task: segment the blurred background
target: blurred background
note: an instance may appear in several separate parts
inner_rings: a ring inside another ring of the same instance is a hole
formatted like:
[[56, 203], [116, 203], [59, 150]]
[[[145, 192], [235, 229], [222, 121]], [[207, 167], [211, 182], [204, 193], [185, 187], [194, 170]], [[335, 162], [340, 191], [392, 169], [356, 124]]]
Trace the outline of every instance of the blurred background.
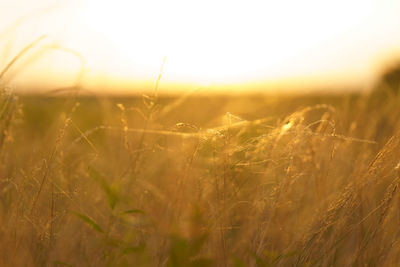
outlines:
[[16, 91], [27, 92], [39, 92], [77, 85], [92, 92], [121, 93], [137, 93], [152, 89], [161, 69], [163, 74], [159, 92], [170, 93], [186, 91], [198, 88], [205, 92], [260, 92], [288, 90], [337, 90], [368, 90], [386, 68], [396, 63], [400, 50], [400, 18], [398, 14], [400, 2], [395, 0], [347, 0], [325, 1], [310, 0], [294, 1], [289, 0], [275, 1], [241, 0], [235, 1], [215, 0], [193, 1], [173, 0], [169, 1], [85, 0], [58, 1], [52, 0], [3, 0], [0, 4], [0, 70], [4, 69], [10, 61], [27, 46], [42, 36], [27, 52], [20, 56], [13, 66], [2, 77], [1, 82]]

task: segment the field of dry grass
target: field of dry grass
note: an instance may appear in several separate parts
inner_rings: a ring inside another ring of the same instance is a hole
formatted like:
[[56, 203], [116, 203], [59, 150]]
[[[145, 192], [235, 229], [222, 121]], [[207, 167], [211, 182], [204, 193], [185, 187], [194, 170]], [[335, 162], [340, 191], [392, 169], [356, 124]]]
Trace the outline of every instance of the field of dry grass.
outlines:
[[400, 261], [400, 131], [400, 97], [389, 91], [382, 90], [372, 95], [332, 95], [278, 96], [267, 95], [235, 97], [213, 96], [165, 97], [133, 97], [129, 98], [18, 96], [4, 91], [0, 98], [0, 266], [273, 266], [396, 266]]

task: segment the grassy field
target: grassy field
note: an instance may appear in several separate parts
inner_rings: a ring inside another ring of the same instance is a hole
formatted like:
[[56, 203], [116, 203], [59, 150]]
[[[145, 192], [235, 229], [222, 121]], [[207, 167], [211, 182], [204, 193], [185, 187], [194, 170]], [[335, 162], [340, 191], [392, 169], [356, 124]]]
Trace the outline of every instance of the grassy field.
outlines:
[[0, 104], [0, 266], [278, 266], [396, 266], [400, 261], [400, 135], [400, 96], [382, 89], [371, 95], [352, 94], [342, 95], [301, 95], [285, 96], [261, 95], [234, 97], [222, 96], [156, 97], [80, 97], [18, 96], [3, 91]]

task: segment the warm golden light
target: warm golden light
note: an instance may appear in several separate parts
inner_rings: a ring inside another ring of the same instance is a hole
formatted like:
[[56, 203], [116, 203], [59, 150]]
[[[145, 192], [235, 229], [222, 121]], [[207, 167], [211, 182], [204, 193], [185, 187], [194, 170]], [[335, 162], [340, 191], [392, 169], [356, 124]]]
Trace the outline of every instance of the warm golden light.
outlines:
[[[5, 41], [2, 49], [12, 43], [15, 48], [14, 54], [22, 47], [42, 34], [48, 34], [50, 41], [79, 52], [86, 61], [84, 80], [86, 85], [95, 87], [99, 84], [106, 87], [118, 84], [122, 86], [131, 83], [151, 83], [157, 77], [163, 57], [167, 57], [162, 84], [187, 84], [213, 86], [241, 85], [245, 83], [262, 84], [266, 82], [279, 83], [290, 83], [299, 85], [343, 83], [361, 84], [371, 80], [376, 70], [376, 63], [381, 63], [382, 55], [400, 48], [400, 21], [396, 12], [400, 7], [400, 2], [393, 0], [382, 1], [374, 0], [343, 0], [331, 1], [305, 0], [263, 1], [259, 0], [245, 1], [210, 0], [198, 1], [171, 0], [167, 1], [157, 0], [138, 1], [118, 0], [113, 1], [99, 0], [72, 1], [55, 7], [52, 11], [26, 16], [29, 11], [20, 14], [19, 6], [33, 7], [30, 1], [18, 0], [8, 5], [5, 13], [10, 23], [20, 16], [25, 19], [15, 29], [19, 35], [4, 35], [0, 41]], [[48, 60], [40, 60], [25, 71], [23, 81], [27, 81], [26, 76], [36, 79], [43, 74], [42, 70], [47, 68], [49, 73], [59, 73], [68, 72], [70, 76], [77, 72], [77, 62], [67, 65], [63, 62], [72, 60], [63, 56], [52, 57]], [[49, 0], [37, 0], [43, 10], [53, 2]]]
[[217, 82], [228, 83], [285, 76], [294, 69], [300, 74], [327, 72], [326, 68], [318, 68], [325, 64], [334, 71], [341, 66], [331, 57], [330, 63], [325, 61], [327, 55], [320, 55], [325, 62], [317, 62], [315, 56], [320, 53], [314, 50], [326, 48], [331, 49], [339, 45], [331, 42], [352, 34], [362, 25], [371, 13], [373, 1], [358, 0], [354, 1], [337, 1], [328, 3], [315, 0], [301, 1], [218, 1], [209, 0], [198, 2], [173, 0], [175, 1], [133, 1], [119, 0], [111, 2], [104, 0], [90, 0], [87, 7], [86, 21], [92, 29], [106, 36], [124, 56], [128, 58], [131, 64], [139, 65], [144, 68], [157, 69], [163, 57], [169, 57], [166, 69], [167, 76], [174, 80], [186, 80], [207, 83]]

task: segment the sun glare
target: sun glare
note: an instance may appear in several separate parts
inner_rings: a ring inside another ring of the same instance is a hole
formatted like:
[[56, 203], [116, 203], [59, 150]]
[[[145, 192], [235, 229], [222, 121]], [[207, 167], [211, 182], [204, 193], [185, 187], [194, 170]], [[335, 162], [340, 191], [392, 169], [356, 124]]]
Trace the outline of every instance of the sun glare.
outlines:
[[[333, 47], [332, 40], [351, 36], [368, 17], [373, 3], [372, 0], [347, 1], [343, 0], [324, 2], [316, 0], [292, 1], [218, 1], [212, 0], [194, 1], [180, 0], [166, 1], [156, 0], [140, 1], [118, 0], [114, 1], [98, 0], [88, 0], [85, 21], [92, 29], [111, 41], [115, 47], [132, 66], [157, 71], [164, 56], [168, 58], [164, 76], [174, 81], [185, 81], [205, 83], [231, 83], [280, 77], [295, 69], [299, 74], [308, 74], [320, 68], [323, 63], [313, 58], [316, 50], [326, 47]], [[300, 69], [297, 63], [304, 64]]]

